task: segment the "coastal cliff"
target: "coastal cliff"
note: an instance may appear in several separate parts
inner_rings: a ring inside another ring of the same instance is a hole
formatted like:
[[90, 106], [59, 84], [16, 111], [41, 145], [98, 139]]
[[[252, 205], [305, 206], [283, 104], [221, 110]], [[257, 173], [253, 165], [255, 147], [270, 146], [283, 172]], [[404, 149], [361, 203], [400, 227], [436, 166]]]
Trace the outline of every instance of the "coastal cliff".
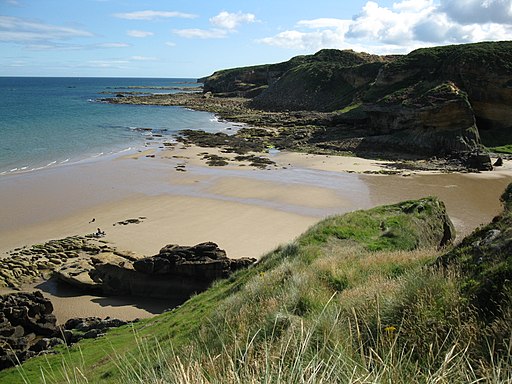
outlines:
[[[292, 110], [330, 112], [326, 122], [328, 132], [323, 134], [324, 140], [331, 143], [329, 147], [377, 153], [394, 152], [413, 153], [425, 156], [457, 156], [481, 151], [483, 145], [505, 145], [511, 143], [512, 113], [509, 107], [512, 103], [512, 42], [506, 41], [418, 49], [405, 56], [377, 56], [349, 51], [323, 50], [314, 55], [296, 57], [284, 63], [219, 71], [203, 79], [205, 91], [220, 97], [236, 95], [251, 99], [249, 106], [266, 111], [287, 111]], [[490, 169], [488, 160], [481, 168]]]

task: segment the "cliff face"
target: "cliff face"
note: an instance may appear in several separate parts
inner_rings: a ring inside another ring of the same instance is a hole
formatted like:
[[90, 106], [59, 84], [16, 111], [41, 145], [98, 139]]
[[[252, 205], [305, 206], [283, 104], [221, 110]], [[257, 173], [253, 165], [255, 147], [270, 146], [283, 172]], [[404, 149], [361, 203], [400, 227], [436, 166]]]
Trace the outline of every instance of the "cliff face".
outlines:
[[337, 125], [337, 135], [359, 144], [356, 149], [383, 152], [390, 150], [427, 155], [451, 155], [455, 153], [478, 151], [481, 143], [492, 146], [509, 144], [512, 140], [512, 42], [507, 41], [439, 47], [420, 49], [403, 56], [376, 56], [349, 51], [323, 50], [314, 55], [297, 57], [284, 63], [222, 71], [204, 79], [205, 90], [219, 95], [234, 95], [252, 98], [251, 106], [257, 109], [280, 111], [289, 110], [324, 111], [333, 112], [332, 126]]
[[[389, 99], [402, 108], [413, 107], [428, 108], [432, 104], [439, 104], [440, 100], [433, 100], [439, 84], [450, 84], [456, 93], [464, 95], [475, 123], [482, 135], [485, 144], [487, 137], [492, 137], [494, 132], [512, 127], [512, 112], [510, 108], [512, 101], [512, 42], [494, 42], [420, 49], [412, 52], [386, 65], [376, 78], [374, 83], [364, 97], [364, 101], [370, 105], [379, 104], [389, 104]], [[414, 102], [423, 94], [432, 96], [418, 105]], [[441, 126], [446, 126], [446, 116], [441, 112], [439, 118]], [[466, 119], [458, 128], [465, 129]], [[459, 116], [458, 112], [451, 120], [455, 122]]]
[[421, 84], [419, 95], [411, 91], [398, 102], [392, 95], [388, 95], [376, 103], [365, 103], [363, 108], [367, 115], [366, 119], [371, 138], [367, 142], [378, 140], [398, 149], [407, 147], [411, 150], [431, 155], [448, 155], [452, 153], [461, 152], [476, 148], [480, 141], [475, 115], [466, 93], [451, 82], [437, 83]]

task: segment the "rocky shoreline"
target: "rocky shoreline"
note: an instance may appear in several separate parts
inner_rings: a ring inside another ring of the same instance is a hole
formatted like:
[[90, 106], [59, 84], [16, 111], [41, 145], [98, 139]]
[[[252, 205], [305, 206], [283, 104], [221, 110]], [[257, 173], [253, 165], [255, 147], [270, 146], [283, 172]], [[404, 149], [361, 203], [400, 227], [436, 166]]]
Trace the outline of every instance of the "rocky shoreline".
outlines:
[[[102, 240], [91, 237], [75, 236], [14, 250], [8, 257], [3, 259], [0, 268], [0, 285], [21, 291], [26, 284], [39, 280], [56, 279], [79, 289], [85, 293], [97, 292], [105, 296], [124, 295], [171, 299], [175, 302], [184, 302], [192, 295], [206, 290], [215, 280], [227, 277], [236, 271], [250, 266], [257, 261], [251, 258], [231, 259], [215, 243], [209, 242], [190, 246], [166, 245], [157, 255], [145, 257], [119, 251]], [[31, 293], [19, 292], [0, 295], [0, 370], [11, 367], [39, 354], [50, 353], [53, 348], [60, 345], [71, 345], [82, 339], [94, 338], [104, 335], [108, 329], [125, 325], [129, 322], [117, 319], [92, 317], [68, 319], [64, 325], [57, 324], [51, 301], [38, 291]]]
[[[285, 62], [220, 70], [199, 80], [204, 86], [203, 93], [187, 94], [138, 96], [123, 94], [101, 101], [116, 104], [144, 104], [180, 106], [212, 112], [225, 119], [263, 128], [267, 133], [263, 139], [261, 132], [239, 130], [234, 136], [245, 139], [255, 150], [271, 146], [280, 149], [319, 154], [352, 154], [360, 157], [395, 160], [398, 166], [430, 170], [479, 172], [493, 169], [488, 148], [498, 149], [509, 144], [512, 119], [509, 106], [512, 99], [510, 68], [512, 57], [512, 43], [505, 41], [436, 47], [416, 50], [406, 55], [378, 56], [346, 50], [324, 49], [312, 55], [297, 56]], [[234, 150], [243, 152], [248, 145], [244, 145]], [[200, 142], [207, 141], [204, 134]], [[212, 135], [209, 141], [217, 141]]]
[[[364, 158], [392, 160], [388, 167], [391, 173], [397, 170], [454, 172], [477, 172], [481, 170], [491, 170], [493, 166], [487, 153], [471, 152], [457, 153], [452, 156], [428, 157], [383, 148], [378, 145], [361, 145], [366, 139], [363, 131], [350, 130], [342, 134], [336, 130], [340, 123], [338, 112], [299, 111], [265, 111], [253, 108], [250, 99], [238, 97], [217, 97], [211, 94], [197, 94], [177, 93], [140, 96], [125, 95], [121, 97], [100, 99], [101, 101], [116, 104], [175, 106], [210, 112], [227, 121], [245, 124], [232, 134], [218, 133], [210, 133], [199, 130], [184, 130], [179, 133], [178, 140], [186, 144], [193, 144], [207, 148], [220, 148], [223, 152], [244, 155], [250, 152], [257, 153], [265, 153], [269, 148], [315, 154], [340, 155], [353, 155]], [[255, 166], [263, 167], [260, 160]], [[211, 165], [225, 165], [217, 163]]]

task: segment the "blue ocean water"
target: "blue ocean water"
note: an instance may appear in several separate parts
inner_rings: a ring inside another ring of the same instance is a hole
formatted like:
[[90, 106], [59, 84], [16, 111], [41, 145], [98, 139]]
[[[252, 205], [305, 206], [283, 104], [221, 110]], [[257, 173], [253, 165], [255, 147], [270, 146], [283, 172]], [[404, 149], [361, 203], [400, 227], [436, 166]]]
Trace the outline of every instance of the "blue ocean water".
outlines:
[[231, 125], [219, 121], [210, 113], [194, 111], [177, 107], [142, 106], [130, 105], [114, 105], [98, 102], [99, 98], [110, 97], [121, 92], [166, 93], [177, 92], [174, 87], [197, 87], [195, 79], [101, 78], [52, 78], [0, 77], [0, 175], [33, 170], [41, 168], [119, 152], [131, 148], [138, 148], [151, 143], [150, 139], [156, 139], [162, 135], [164, 140], [183, 129], [202, 129], [208, 131], [224, 131]]

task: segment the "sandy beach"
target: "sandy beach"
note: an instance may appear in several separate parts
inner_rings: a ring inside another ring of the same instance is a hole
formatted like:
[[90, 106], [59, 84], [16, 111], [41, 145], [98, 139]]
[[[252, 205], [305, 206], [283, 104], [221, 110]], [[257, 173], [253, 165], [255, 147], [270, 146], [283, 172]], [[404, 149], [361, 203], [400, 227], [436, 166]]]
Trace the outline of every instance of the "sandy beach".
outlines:
[[[73, 235], [86, 235], [100, 228], [106, 232], [106, 240], [119, 249], [132, 251], [141, 255], [153, 255], [166, 244], [192, 245], [206, 241], [213, 241], [226, 250], [229, 257], [260, 257], [281, 244], [289, 242], [325, 216], [431, 195], [437, 196], [444, 201], [459, 234], [464, 236], [481, 224], [488, 222], [500, 209], [499, 197], [507, 184], [512, 180], [512, 166], [508, 161], [500, 170], [476, 174], [436, 174], [368, 175], [362, 172], [385, 170], [385, 162], [357, 158], [285, 153], [272, 154], [271, 158], [276, 164], [266, 169], [258, 169], [242, 164], [232, 163], [225, 167], [208, 167], [201, 158], [204, 152], [216, 153], [213, 149], [177, 145], [171, 148], [154, 148], [115, 157], [98, 159], [22, 174], [0, 177], [0, 198], [3, 203], [0, 225], [0, 255], [12, 249]], [[56, 301], [56, 313], [60, 320], [83, 314], [129, 318], [150, 316], [169, 305], [164, 302], [142, 305], [134, 300], [123, 298], [116, 300], [66, 293], [43, 284], [40, 288]], [[128, 219], [140, 219], [138, 224], [118, 224]]]

